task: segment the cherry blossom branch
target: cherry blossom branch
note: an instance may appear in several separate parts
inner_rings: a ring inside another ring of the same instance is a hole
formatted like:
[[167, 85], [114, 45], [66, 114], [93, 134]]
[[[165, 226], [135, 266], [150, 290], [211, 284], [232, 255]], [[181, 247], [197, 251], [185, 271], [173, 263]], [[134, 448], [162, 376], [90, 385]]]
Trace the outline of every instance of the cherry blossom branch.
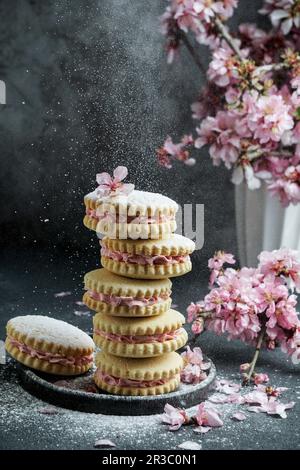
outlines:
[[278, 71], [288, 67], [285, 62], [280, 62], [282, 63], [274, 64], [276, 63], [260, 66], [256, 67], [253, 73], [253, 77], [256, 77], [272, 71]]
[[192, 57], [193, 58], [195, 63], [202, 73], [206, 76], [206, 70], [204, 66], [200, 60], [199, 57], [194, 48], [190, 42], [186, 34], [182, 32], [180, 36], [181, 39], [184, 44]]
[[240, 49], [236, 44], [233, 37], [230, 34], [226, 29], [224, 25], [220, 19], [216, 15], [214, 21], [219, 32], [223, 38], [227, 43], [229, 46], [235, 53], [241, 61], [244, 60]]
[[265, 327], [262, 327], [257, 343], [255, 353], [252, 360], [250, 367], [249, 372], [245, 374], [243, 381], [243, 385], [248, 385], [253, 375], [257, 360], [260, 352], [264, 337], [265, 333]]

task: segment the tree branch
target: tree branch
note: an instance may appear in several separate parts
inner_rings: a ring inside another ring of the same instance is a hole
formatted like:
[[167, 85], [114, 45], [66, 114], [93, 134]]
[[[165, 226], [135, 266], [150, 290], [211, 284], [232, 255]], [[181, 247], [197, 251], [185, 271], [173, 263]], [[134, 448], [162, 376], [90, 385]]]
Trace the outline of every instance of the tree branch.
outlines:
[[249, 371], [245, 376], [243, 382], [244, 385], [250, 384], [249, 383], [253, 375], [256, 364], [261, 348], [265, 333], [265, 329], [266, 328], [262, 327], [257, 343], [255, 353], [253, 358], [251, 364]]
[[256, 68], [253, 73], [253, 76], [256, 77], [262, 74], [269, 73], [267, 72], [274, 71], [278, 71], [288, 67], [287, 66], [284, 62], [280, 62], [282, 63], [274, 64], [270, 64], [256, 67]]
[[194, 60], [196, 64], [200, 70], [203, 74], [204, 75], [206, 75], [206, 70], [204, 66], [200, 60], [199, 57], [194, 48], [190, 42], [186, 34], [184, 33], [181, 34], [181, 39], [184, 44], [188, 50], [190, 54]]
[[214, 22], [221, 35], [230, 47], [235, 53], [241, 61], [244, 60], [242, 53], [238, 46], [236, 44], [234, 39], [226, 29], [221, 20], [216, 16], [215, 17]]

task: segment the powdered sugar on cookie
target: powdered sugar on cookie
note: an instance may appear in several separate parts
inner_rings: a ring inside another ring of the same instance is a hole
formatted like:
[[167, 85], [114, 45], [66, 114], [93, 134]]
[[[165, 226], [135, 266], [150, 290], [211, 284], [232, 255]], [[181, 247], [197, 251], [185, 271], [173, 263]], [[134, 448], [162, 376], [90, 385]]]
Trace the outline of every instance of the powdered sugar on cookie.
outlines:
[[12, 329], [17, 332], [30, 338], [60, 345], [65, 348], [80, 349], [94, 349], [94, 342], [88, 335], [78, 328], [63, 321], [45, 316], [33, 315], [29, 315], [25, 316], [21, 316], [10, 319], [7, 325], [8, 331]]

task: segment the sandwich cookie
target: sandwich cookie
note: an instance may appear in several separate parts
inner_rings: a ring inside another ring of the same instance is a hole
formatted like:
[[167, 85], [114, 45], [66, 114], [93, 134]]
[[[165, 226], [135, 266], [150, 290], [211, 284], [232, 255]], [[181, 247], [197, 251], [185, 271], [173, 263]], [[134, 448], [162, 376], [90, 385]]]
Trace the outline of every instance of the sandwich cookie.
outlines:
[[83, 302], [91, 309], [108, 315], [126, 317], [146, 317], [160, 314], [168, 310], [171, 306], [171, 282], [169, 279], [144, 281], [131, 279], [118, 276], [104, 269], [98, 269], [87, 273], [84, 277], [84, 284], [86, 291], [83, 297]]
[[100, 241], [101, 249], [101, 262], [103, 267], [112, 272], [118, 275], [138, 279], [159, 279], [180, 276], [190, 271], [192, 266], [189, 255], [194, 251], [195, 245], [193, 241], [183, 236], [176, 234], [171, 234], [168, 239], [152, 240], [118, 240], [105, 237]]
[[99, 197], [97, 189], [84, 197], [86, 212], [83, 222], [87, 228], [97, 231], [97, 233], [108, 235], [110, 238], [133, 239], [143, 238], [144, 239], [154, 239], [166, 237], [176, 230], [176, 222], [175, 218], [178, 207], [177, 203], [171, 199], [160, 194], [142, 191], [134, 190], [128, 195], [121, 194], [104, 196]]
[[135, 318], [128, 320], [128, 318], [114, 317], [102, 313], [98, 313], [93, 317], [94, 335], [94, 340], [96, 345], [106, 352], [113, 355], [124, 357], [140, 358], [156, 356], [174, 351], [182, 347], [186, 344], [188, 337], [186, 331], [182, 326], [185, 322], [185, 318], [182, 314], [175, 310], [171, 309], [158, 316]]
[[92, 339], [85, 333], [76, 327], [65, 322], [44, 316], [32, 315], [15, 317], [7, 322], [7, 337], [5, 343], [6, 350], [11, 356], [19, 362], [27, 366], [37, 370], [52, 374], [65, 375], [79, 375], [89, 370], [93, 364], [93, 360], [94, 344]]
[[183, 366], [183, 361], [180, 355], [175, 352], [168, 353], [158, 357], [139, 359], [116, 357], [103, 352], [99, 352], [96, 357], [96, 361], [97, 369], [94, 378], [96, 385], [101, 389], [113, 394], [134, 396], [139, 395], [157, 395], [171, 392], [178, 388], [180, 381], [180, 372]]

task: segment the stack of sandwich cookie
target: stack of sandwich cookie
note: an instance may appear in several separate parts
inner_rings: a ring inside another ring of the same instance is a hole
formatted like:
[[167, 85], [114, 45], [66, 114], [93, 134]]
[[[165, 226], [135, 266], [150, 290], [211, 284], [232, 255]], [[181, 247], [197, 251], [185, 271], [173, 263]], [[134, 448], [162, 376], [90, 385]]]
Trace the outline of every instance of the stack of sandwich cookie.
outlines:
[[[191, 270], [190, 256], [195, 247], [192, 241], [184, 237], [173, 233], [176, 228], [175, 218], [178, 207], [174, 201], [162, 195], [135, 190], [125, 195], [119, 193], [122, 184], [118, 178], [112, 179], [107, 173], [99, 175], [101, 183], [98, 189], [85, 197], [86, 214], [84, 220], [84, 225], [100, 234], [105, 235], [101, 242], [101, 263], [104, 269], [97, 269], [86, 274], [84, 278], [85, 293], [82, 301], [90, 308], [96, 311], [93, 321], [95, 343], [102, 350], [97, 356], [96, 365], [95, 382], [99, 388], [114, 394], [129, 395], [151, 395], [165, 393], [175, 390], [180, 384], [180, 371], [184, 363], [176, 351], [187, 343], [187, 334], [183, 327], [185, 320], [182, 314], [171, 308], [171, 281], [167, 278], [183, 275]], [[118, 168], [114, 175], [120, 172]]]

